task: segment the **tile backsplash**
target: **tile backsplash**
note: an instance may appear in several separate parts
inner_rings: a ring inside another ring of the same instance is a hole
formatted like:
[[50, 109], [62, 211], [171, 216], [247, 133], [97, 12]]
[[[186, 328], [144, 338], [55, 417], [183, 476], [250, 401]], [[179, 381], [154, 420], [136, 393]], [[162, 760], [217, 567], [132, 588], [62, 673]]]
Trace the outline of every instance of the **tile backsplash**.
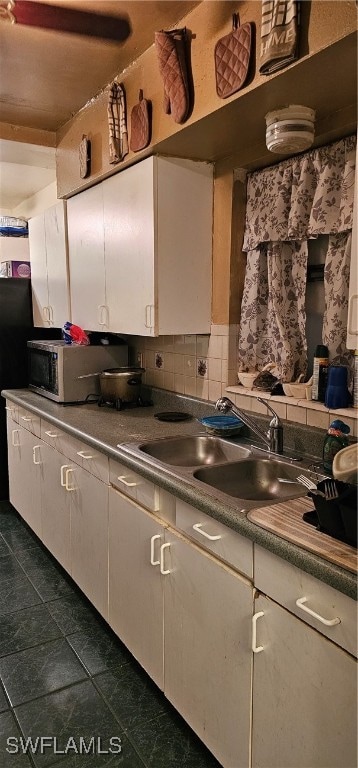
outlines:
[[228, 396], [237, 406], [254, 413], [267, 414], [267, 408], [256, 400], [257, 394], [269, 400], [280, 417], [293, 423], [305, 425], [327, 430], [330, 422], [335, 418], [340, 418], [350, 426], [352, 437], [358, 438], [358, 410], [353, 408], [331, 411], [320, 403], [288, 397], [279, 397], [246, 389], [237, 383], [237, 347], [238, 325], [212, 325], [210, 334], [204, 335], [160, 336], [155, 338], [147, 337], [131, 337], [130, 344], [133, 364], [142, 364], [146, 370], [143, 379], [147, 385], [181, 394], [199, 398], [212, 403], [222, 396]]
[[200, 398], [207, 401], [214, 401], [224, 394], [229, 383], [233, 385], [237, 383], [236, 368], [236, 357], [238, 325], [212, 325], [210, 334], [203, 335], [160, 336], [155, 338], [141, 337], [132, 337], [131, 342], [133, 364], [141, 361], [145, 369], [144, 382], [149, 385]]

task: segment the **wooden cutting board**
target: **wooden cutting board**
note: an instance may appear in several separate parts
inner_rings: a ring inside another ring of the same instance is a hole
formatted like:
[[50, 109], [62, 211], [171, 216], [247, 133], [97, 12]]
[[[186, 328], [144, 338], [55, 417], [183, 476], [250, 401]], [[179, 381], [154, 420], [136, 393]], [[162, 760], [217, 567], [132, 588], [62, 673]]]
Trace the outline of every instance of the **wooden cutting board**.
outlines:
[[312, 501], [305, 497], [287, 501], [250, 511], [247, 516], [250, 521], [263, 528], [309, 551], [314, 553], [331, 562], [354, 573], [358, 571], [357, 549], [349, 545], [339, 541], [326, 534], [316, 530], [315, 527], [306, 522], [302, 518], [303, 514], [313, 509]]

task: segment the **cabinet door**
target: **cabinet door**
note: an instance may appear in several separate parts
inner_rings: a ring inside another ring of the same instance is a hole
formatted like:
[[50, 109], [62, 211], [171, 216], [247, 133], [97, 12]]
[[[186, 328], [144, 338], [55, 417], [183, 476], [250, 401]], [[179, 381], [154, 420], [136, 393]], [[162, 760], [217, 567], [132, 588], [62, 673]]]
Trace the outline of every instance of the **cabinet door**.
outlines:
[[262, 651], [254, 654], [253, 695], [253, 729], [252, 768], [319, 768], [354, 768], [357, 764], [357, 720], [356, 663], [352, 656], [266, 597], [260, 596], [255, 603], [255, 612], [264, 612], [256, 621], [257, 636], [256, 644]]
[[41, 477], [42, 473], [41, 442], [28, 431], [21, 427], [9, 417], [7, 423], [9, 481], [10, 501], [21, 516], [40, 538], [41, 536]]
[[108, 329], [108, 315], [106, 307], [105, 290], [104, 243], [103, 206], [102, 184], [99, 184], [70, 199], [67, 204], [69, 250], [70, 285], [72, 321], [87, 330], [95, 330]]
[[48, 290], [46, 252], [45, 218], [43, 213], [34, 217], [29, 220], [29, 243], [31, 270], [31, 277], [33, 308], [33, 318], [35, 327], [49, 327], [50, 321]]
[[50, 325], [56, 327], [62, 327], [67, 320], [70, 320], [70, 313], [68, 283], [67, 258], [67, 239], [65, 213], [65, 203], [62, 201], [46, 210], [44, 214], [46, 239], [46, 256], [48, 283], [48, 301], [50, 316]]
[[69, 492], [71, 497], [71, 573], [72, 577], [103, 617], [107, 619], [108, 613], [108, 495], [109, 487], [94, 476], [77, 465], [67, 474], [68, 486], [74, 490]]
[[163, 690], [163, 604], [162, 583], [159, 567], [159, 549], [164, 540], [164, 528], [154, 516], [142, 509], [135, 503], [111, 488], [109, 508], [109, 624], [158, 686]]
[[70, 573], [71, 569], [70, 544], [70, 500], [71, 494], [64, 485], [65, 477], [65, 469], [74, 465], [61, 454], [43, 442], [41, 449], [42, 467], [42, 502], [41, 506], [42, 522], [42, 540], [45, 545], [65, 569]]
[[109, 331], [149, 336], [154, 334], [154, 211], [153, 170], [154, 158], [149, 158], [103, 182], [105, 245], [106, 292], [109, 311]]
[[163, 552], [162, 570], [170, 572], [164, 577], [164, 666], [165, 694], [175, 707], [225, 768], [249, 765], [250, 720], [251, 716], [251, 644], [250, 639], [253, 598], [251, 585], [226, 566], [170, 530], [166, 532], [166, 541], [170, 546]]

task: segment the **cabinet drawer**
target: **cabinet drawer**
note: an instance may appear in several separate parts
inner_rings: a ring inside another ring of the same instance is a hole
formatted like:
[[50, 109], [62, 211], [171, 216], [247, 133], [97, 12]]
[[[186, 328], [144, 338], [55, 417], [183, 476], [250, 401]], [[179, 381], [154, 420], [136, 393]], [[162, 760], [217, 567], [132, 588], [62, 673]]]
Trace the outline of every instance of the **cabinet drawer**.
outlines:
[[56, 425], [50, 423], [43, 419], [41, 419], [41, 438], [47, 443], [61, 453], [67, 458], [81, 465], [81, 459], [78, 455], [78, 451], [82, 451], [84, 447], [81, 441], [72, 436]]
[[104, 453], [85, 443], [79, 443], [80, 448], [77, 447], [75, 460], [85, 469], [104, 483], [108, 485], [109, 483], [109, 459]]
[[159, 512], [160, 508], [160, 492], [159, 488], [149, 481], [145, 479], [138, 474], [119, 462], [110, 459], [110, 483], [124, 494], [134, 499], [145, 508], [153, 512]]
[[[255, 544], [254, 557], [254, 582], [257, 589], [270, 597], [317, 630], [353, 655], [357, 656], [357, 603], [352, 599], [309, 574], [290, 564], [259, 546]], [[324, 622], [334, 622], [337, 618], [340, 621], [328, 625]], [[308, 610], [314, 612], [316, 616], [311, 615]]]
[[176, 503], [176, 526], [183, 532], [217, 557], [244, 574], [252, 578], [253, 574], [253, 545], [251, 541], [208, 515], [177, 498]]
[[11, 418], [14, 422], [18, 423], [19, 419], [19, 406], [8, 400], [6, 400], [6, 406], [5, 406], [7, 414], [7, 418]]
[[41, 435], [40, 417], [37, 415], [20, 406], [18, 410], [18, 421], [20, 425], [38, 437], [42, 436]]

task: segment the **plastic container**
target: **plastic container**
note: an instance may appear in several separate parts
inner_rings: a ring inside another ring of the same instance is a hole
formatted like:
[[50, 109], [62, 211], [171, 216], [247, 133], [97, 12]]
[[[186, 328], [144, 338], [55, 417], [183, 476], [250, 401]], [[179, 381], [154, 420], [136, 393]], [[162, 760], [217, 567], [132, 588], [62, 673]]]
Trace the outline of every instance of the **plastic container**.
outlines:
[[314, 400], [321, 402], [325, 402], [325, 396], [327, 384], [329, 361], [329, 351], [327, 346], [323, 345], [317, 345], [313, 362], [312, 398]]
[[338, 480], [357, 485], [358, 483], [358, 443], [354, 443], [342, 449], [334, 456], [332, 468], [333, 477]]
[[350, 396], [347, 384], [348, 380], [348, 371], [346, 366], [330, 366], [328, 370], [328, 378], [325, 396], [325, 407], [335, 410], [341, 408], [346, 408], [350, 402]]

